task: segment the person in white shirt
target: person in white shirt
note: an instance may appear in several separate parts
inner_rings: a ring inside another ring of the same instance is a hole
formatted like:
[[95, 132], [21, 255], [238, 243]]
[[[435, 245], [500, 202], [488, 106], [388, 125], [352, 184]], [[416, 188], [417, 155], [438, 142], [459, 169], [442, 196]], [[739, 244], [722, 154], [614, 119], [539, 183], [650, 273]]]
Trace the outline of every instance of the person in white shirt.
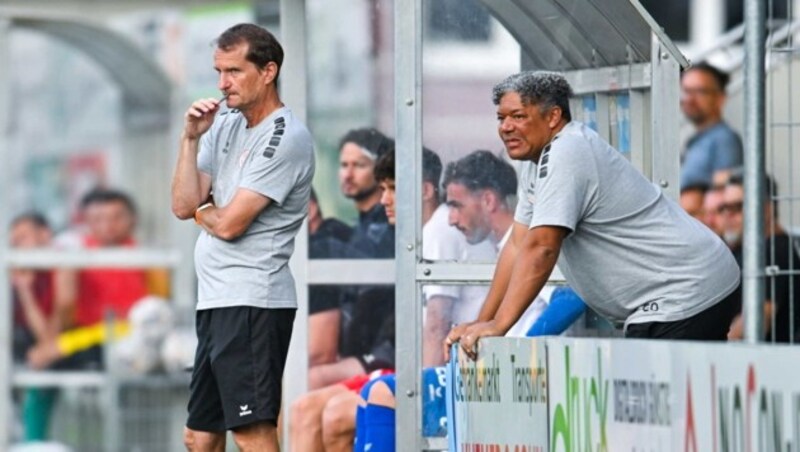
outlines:
[[[462, 233], [468, 243], [478, 246], [482, 244], [492, 244], [491, 250], [481, 255], [481, 260], [495, 262], [498, 255], [510, 237], [514, 220], [514, 209], [512, 199], [517, 190], [517, 176], [511, 165], [489, 151], [478, 150], [447, 166], [443, 182], [446, 192], [449, 211], [449, 222]], [[539, 297], [506, 334], [510, 336], [523, 336], [546, 306], [546, 302]], [[483, 297], [469, 309], [469, 314], [456, 319], [454, 323], [469, 322], [477, 318], [489, 289], [483, 287]]]

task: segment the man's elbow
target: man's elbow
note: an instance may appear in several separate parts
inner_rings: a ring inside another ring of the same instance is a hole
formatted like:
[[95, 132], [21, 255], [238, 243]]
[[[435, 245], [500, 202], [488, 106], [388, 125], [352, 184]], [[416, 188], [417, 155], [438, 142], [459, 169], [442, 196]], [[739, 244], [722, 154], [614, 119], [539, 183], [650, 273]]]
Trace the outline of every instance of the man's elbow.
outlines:
[[173, 204], [172, 209], [171, 209], [173, 213], [178, 219], [183, 220], [187, 220], [193, 218], [194, 214], [194, 210], [179, 206]]
[[225, 223], [226, 222], [220, 222], [213, 228], [213, 235], [225, 241], [231, 241], [235, 240], [245, 233], [246, 228], [242, 228], [238, 226]]
[[533, 268], [537, 268], [544, 272], [550, 272], [555, 267], [560, 251], [560, 247], [557, 247], [549, 245], [539, 245], [529, 249], [526, 260], [528, 261], [528, 265], [532, 266]]
[[173, 196], [171, 204], [171, 208], [172, 212], [177, 218], [181, 220], [185, 220], [193, 218], [197, 205], [182, 199], [179, 197]]
[[547, 244], [537, 244], [531, 248], [531, 254], [537, 261], [544, 262], [555, 262], [558, 258], [560, 251], [560, 247], [555, 245]]

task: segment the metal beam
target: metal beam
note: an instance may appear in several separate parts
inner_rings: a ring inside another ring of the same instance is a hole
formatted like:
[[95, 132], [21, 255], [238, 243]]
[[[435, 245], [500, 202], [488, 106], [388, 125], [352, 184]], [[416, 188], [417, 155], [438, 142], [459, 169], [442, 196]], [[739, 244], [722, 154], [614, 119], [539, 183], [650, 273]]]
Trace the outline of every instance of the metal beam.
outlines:
[[420, 379], [421, 364], [422, 304], [421, 295], [414, 277], [416, 266], [421, 257], [421, 217], [422, 79], [422, 0], [394, 0], [395, 34], [394, 48], [395, 72], [394, 87], [396, 146], [397, 222], [396, 231], [396, 269], [397, 281], [395, 286], [397, 398], [396, 425], [396, 451], [419, 451], [422, 446], [420, 425], [422, 425]]
[[667, 196], [677, 201], [679, 197], [679, 170], [680, 166], [679, 151], [679, 140], [678, 136], [680, 112], [679, 105], [679, 89], [680, 65], [674, 58], [672, 53], [663, 47], [658, 35], [653, 32], [652, 41], [651, 61], [652, 69], [651, 105], [652, 173], [652, 180], [659, 185]]
[[[306, 0], [280, 0], [279, 9], [281, 43], [286, 57], [283, 65], [280, 86], [282, 99], [292, 110], [295, 116], [306, 124], [307, 118], [307, 85]], [[294, 329], [284, 374], [290, 377], [283, 380], [284, 407], [288, 407], [292, 402], [307, 392], [308, 370], [308, 277], [310, 273], [308, 254], [308, 227], [305, 221], [295, 240], [295, 250], [290, 262], [291, 271], [295, 279], [298, 308], [294, 325]], [[290, 422], [291, 416], [287, 416], [289, 409], [283, 409], [284, 415], [282, 442], [284, 450], [291, 450], [290, 437]]]
[[570, 71], [565, 72], [564, 75], [576, 96], [601, 92], [612, 92], [630, 89], [645, 89], [651, 87], [651, 63], [640, 63], [636, 64]]
[[374, 284], [379, 285], [383, 284], [394, 285], [396, 280], [396, 266], [394, 260], [382, 259], [313, 259], [308, 261], [308, 272], [307, 283], [313, 285], [318, 284], [333, 285]]
[[[4, 449], [8, 447], [10, 440], [10, 424], [11, 388], [10, 384], [12, 359], [11, 350], [11, 337], [12, 317], [11, 313], [12, 301], [8, 267], [0, 260], [0, 305], [6, 310], [0, 317], [0, 372], [0, 389], [4, 401], [0, 405], [0, 448]], [[10, 152], [8, 135], [10, 115], [10, 71], [7, 69], [12, 67], [10, 49], [10, 32], [11, 24], [9, 20], [0, 17], [0, 67], [4, 68], [0, 72], [0, 161], [7, 162]], [[0, 251], [8, 252], [9, 238], [10, 210], [6, 207], [10, 205], [11, 173], [9, 165], [0, 163], [0, 223]]]
[[138, 248], [132, 249], [108, 249], [64, 251], [47, 249], [25, 250], [9, 250], [3, 261], [7, 267], [15, 267], [36, 269], [69, 268], [142, 268], [175, 267], [181, 263], [182, 255], [174, 250], [161, 250]]
[[764, 208], [765, 190], [764, 178], [765, 170], [764, 150], [765, 142], [765, 48], [766, 35], [765, 26], [766, 2], [762, 0], [745, 0], [745, 64], [744, 68], [745, 90], [745, 101], [744, 166], [745, 170], [744, 197], [743, 274], [742, 288], [745, 342], [754, 343], [761, 341], [763, 337], [763, 308], [765, 288], [765, 251]]
[[[417, 265], [416, 277], [419, 282], [426, 284], [453, 284], [464, 285], [487, 284], [492, 281], [496, 265], [492, 263], [482, 264], [477, 263], [473, 264], [465, 263], [425, 263]], [[564, 283], [565, 279], [563, 275], [557, 267], [555, 267], [547, 283]]]

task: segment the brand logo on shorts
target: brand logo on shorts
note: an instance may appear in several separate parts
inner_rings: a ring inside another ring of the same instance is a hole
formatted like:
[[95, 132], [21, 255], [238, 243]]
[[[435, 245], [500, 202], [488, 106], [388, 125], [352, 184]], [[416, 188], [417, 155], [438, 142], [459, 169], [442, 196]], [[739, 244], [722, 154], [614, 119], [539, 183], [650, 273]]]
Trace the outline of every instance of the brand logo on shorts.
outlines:
[[252, 410], [249, 409], [249, 405], [241, 405], [243, 406], [239, 406], [240, 410], [239, 416], [241, 417], [246, 416], [252, 414]]

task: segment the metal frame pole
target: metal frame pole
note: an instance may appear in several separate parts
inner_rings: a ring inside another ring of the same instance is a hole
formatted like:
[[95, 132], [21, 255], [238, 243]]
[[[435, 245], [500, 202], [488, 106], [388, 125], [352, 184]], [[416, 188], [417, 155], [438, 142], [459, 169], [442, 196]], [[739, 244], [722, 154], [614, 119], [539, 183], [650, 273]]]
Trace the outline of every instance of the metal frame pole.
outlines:
[[[291, 375], [290, 379], [284, 379], [283, 411], [284, 415], [282, 442], [282, 449], [291, 450], [290, 437], [289, 404], [307, 392], [308, 370], [308, 236], [307, 222], [304, 222], [295, 240], [295, 249], [289, 265], [295, 280], [298, 306], [293, 334], [285, 368], [284, 375]], [[287, 56], [282, 69], [281, 87], [281, 99], [291, 108], [295, 116], [305, 122], [307, 121], [307, 91], [306, 0], [280, 0], [280, 28], [281, 42]]]
[[763, 336], [763, 307], [765, 288], [765, 252], [764, 210], [765, 132], [765, 42], [766, 38], [765, 21], [766, 8], [764, 0], [745, 0], [745, 64], [744, 68], [745, 100], [744, 167], [745, 171], [744, 196], [743, 274], [742, 288], [745, 342], [754, 343], [761, 341]]
[[421, 111], [422, 99], [422, 7], [421, 0], [396, 0], [394, 4], [395, 30], [395, 70], [396, 152], [397, 216], [399, 220], [396, 226], [396, 284], [395, 289], [396, 311], [396, 358], [397, 382], [396, 451], [417, 451], [421, 449], [421, 408], [420, 379], [421, 363], [422, 305], [416, 277], [416, 268], [421, 252], [421, 157], [422, 135]]
[[679, 171], [680, 167], [679, 150], [679, 139], [677, 134], [673, 132], [679, 129], [680, 108], [679, 103], [680, 65], [660, 40], [658, 35], [653, 31], [651, 56], [652, 68], [650, 131], [651, 148], [652, 180], [660, 186], [667, 197], [677, 201], [679, 197]]
[[[0, 315], [0, 370], [0, 387], [3, 392], [3, 401], [0, 405], [0, 448], [5, 449], [10, 443], [11, 369], [12, 364], [11, 349], [11, 337], [12, 309], [11, 288], [9, 278], [9, 266], [6, 258], [9, 248], [9, 235], [8, 228], [10, 221], [9, 199], [11, 171], [8, 164], [1, 164], [0, 169], [0, 225], [0, 250], [2, 250], [0, 264], [0, 307], [5, 310], [4, 315]], [[8, 127], [10, 116], [10, 72], [8, 68], [11, 68], [10, 39], [11, 24], [9, 20], [0, 18], [0, 66], [7, 69], [0, 70], [0, 159], [7, 163], [10, 151], [9, 146]]]

